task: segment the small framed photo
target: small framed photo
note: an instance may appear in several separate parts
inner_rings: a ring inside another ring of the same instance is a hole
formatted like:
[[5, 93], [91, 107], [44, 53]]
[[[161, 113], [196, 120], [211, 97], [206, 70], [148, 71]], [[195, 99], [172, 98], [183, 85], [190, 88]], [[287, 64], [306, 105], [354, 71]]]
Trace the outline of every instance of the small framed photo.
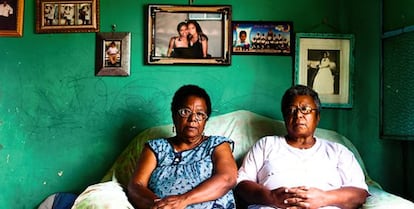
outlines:
[[58, 33], [81, 32], [99, 32], [99, 0], [37, 0], [36, 13], [36, 33]]
[[96, 33], [96, 61], [95, 76], [130, 76], [130, 50], [131, 40], [129, 32], [107, 32], [105, 33]]
[[353, 54], [354, 44], [354, 34], [336, 34], [314, 33], [296, 33], [296, 40], [295, 75], [295, 84], [302, 84], [313, 88], [319, 95], [323, 107], [344, 108], [352, 108], [352, 77], [354, 65], [354, 58]]
[[286, 21], [266, 21], [268, 22], [260, 21], [233, 21], [232, 24], [232, 54], [265, 54], [272, 55], [292, 55], [293, 40], [293, 23]]
[[22, 37], [23, 33], [23, 27], [24, 5], [24, 0], [1, 0], [0, 3], [0, 36], [11, 37]]
[[231, 29], [231, 6], [224, 5], [220, 6], [203, 6], [199, 5], [195, 6], [183, 5], [148, 5], [147, 22], [148, 20], [146, 41], [145, 64], [183, 64], [224, 65], [231, 65]]

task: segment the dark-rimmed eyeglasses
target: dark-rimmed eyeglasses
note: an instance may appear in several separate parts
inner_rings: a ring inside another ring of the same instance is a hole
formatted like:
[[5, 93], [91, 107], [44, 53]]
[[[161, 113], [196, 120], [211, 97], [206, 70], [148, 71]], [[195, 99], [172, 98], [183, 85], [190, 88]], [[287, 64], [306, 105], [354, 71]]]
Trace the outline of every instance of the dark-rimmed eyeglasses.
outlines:
[[286, 110], [286, 114], [290, 115], [294, 115], [298, 113], [298, 111], [305, 115], [309, 114], [313, 111], [315, 111], [318, 109], [315, 109], [309, 106], [291, 106]]
[[202, 121], [207, 119], [208, 117], [208, 115], [204, 112], [203, 111], [193, 112], [191, 109], [187, 108], [182, 108], [177, 111], [179, 115], [183, 118], [187, 118], [191, 116], [193, 114], [195, 114], [195, 117], [197, 121]]

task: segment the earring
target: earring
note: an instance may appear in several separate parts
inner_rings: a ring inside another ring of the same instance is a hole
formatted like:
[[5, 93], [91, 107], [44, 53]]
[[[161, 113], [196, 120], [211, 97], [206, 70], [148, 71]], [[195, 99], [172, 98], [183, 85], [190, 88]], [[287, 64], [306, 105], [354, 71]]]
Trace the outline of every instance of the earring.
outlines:
[[175, 126], [172, 126], [172, 133], [175, 133]]

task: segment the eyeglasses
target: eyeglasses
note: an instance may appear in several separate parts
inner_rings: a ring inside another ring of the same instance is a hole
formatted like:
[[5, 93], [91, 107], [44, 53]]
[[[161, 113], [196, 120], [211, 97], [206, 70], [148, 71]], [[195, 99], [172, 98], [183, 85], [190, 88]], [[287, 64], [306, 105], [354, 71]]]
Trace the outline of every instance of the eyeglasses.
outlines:
[[178, 113], [181, 117], [186, 118], [190, 117], [193, 114], [195, 114], [195, 117], [197, 121], [200, 121], [205, 120], [209, 117], [208, 116], [205, 112], [202, 111], [194, 112], [190, 109], [188, 108], [182, 108], [178, 110]]
[[308, 106], [293, 106], [289, 107], [286, 111], [286, 113], [289, 115], [293, 115], [297, 114], [298, 110], [299, 111], [303, 114], [305, 115], [309, 114], [313, 111], [315, 111], [318, 109], [313, 109], [312, 107]]

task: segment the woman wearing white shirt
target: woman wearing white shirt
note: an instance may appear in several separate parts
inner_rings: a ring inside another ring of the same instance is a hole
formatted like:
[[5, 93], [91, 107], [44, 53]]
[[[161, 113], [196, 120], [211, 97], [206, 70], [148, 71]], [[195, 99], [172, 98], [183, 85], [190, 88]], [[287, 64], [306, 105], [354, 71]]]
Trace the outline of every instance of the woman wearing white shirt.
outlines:
[[268, 136], [261, 139], [255, 144], [246, 156], [238, 174], [236, 193], [249, 205], [249, 209], [280, 208], [298, 209], [337, 208], [355, 209], [364, 203], [368, 194], [364, 174], [354, 155], [343, 145], [315, 137], [314, 133], [320, 118], [320, 101], [317, 93], [309, 87], [301, 85], [297, 85], [287, 90], [282, 99], [282, 111], [287, 131], [287, 136]]

